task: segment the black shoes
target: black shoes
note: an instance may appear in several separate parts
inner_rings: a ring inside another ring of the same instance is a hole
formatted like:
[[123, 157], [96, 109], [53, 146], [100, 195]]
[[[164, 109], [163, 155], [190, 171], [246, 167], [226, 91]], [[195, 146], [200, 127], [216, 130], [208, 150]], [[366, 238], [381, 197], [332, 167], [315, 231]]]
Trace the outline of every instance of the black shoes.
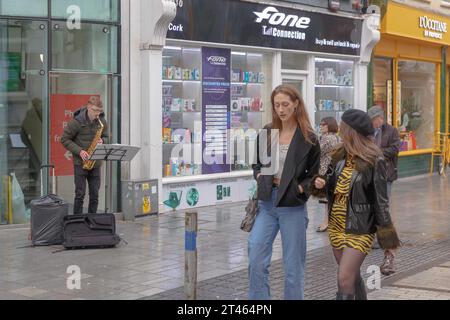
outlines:
[[364, 281], [361, 276], [360, 274], [357, 280], [356, 279], [355, 290], [355, 300], [367, 300], [367, 296], [366, 287]]

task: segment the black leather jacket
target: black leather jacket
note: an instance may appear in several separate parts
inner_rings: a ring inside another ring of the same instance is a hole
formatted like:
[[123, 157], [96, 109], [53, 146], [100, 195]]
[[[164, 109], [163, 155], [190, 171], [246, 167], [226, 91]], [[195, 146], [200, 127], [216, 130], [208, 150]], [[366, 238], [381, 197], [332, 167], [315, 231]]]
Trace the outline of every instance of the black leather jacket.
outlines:
[[[373, 167], [356, 157], [356, 167], [352, 174], [345, 229], [346, 233], [359, 234], [374, 234], [377, 230], [377, 226], [383, 227], [391, 224], [391, 219], [389, 211], [389, 203], [387, 193], [387, 180], [386, 161], [380, 156]], [[331, 210], [335, 195], [334, 194], [339, 175], [341, 174], [345, 166], [345, 153], [342, 149], [337, 151], [325, 177], [327, 182], [326, 187], [326, 195], [330, 204], [329, 207], [329, 214], [331, 214]], [[317, 191], [314, 186], [315, 179], [312, 180], [312, 189]]]
[[[320, 162], [320, 146], [315, 135], [311, 135], [312, 144], [306, 141], [302, 133], [300, 128], [297, 128], [290, 144], [280, 182], [278, 193], [278, 197], [274, 205], [276, 207], [293, 207], [302, 205], [306, 203], [310, 195], [309, 186], [313, 177], [318, 174]], [[257, 160], [253, 167], [254, 178], [257, 180], [257, 192], [259, 200], [271, 200], [271, 196], [273, 187], [273, 175], [264, 174], [262, 170], [265, 167], [270, 167], [270, 163], [265, 165], [261, 163], [259, 145], [260, 138], [258, 134], [257, 145]], [[304, 192], [300, 194], [299, 185], [303, 188]], [[270, 131], [270, 125], [266, 125], [264, 128]], [[267, 152], [270, 158], [270, 149]], [[257, 178], [259, 172], [261, 175]]]

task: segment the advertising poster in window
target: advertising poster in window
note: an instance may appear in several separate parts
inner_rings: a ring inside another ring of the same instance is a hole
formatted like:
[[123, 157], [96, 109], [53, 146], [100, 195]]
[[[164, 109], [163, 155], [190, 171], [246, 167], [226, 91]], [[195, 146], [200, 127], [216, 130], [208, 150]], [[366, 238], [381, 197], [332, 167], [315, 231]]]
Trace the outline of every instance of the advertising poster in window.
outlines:
[[87, 105], [88, 99], [92, 96], [100, 96], [94, 94], [90, 95], [52, 94], [50, 98], [50, 162], [55, 165], [55, 176], [69, 176], [73, 175], [73, 158], [72, 153], [65, 149], [61, 143], [61, 139], [64, 129], [72, 118], [75, 111]]
[[202, 54], [202, 131], [203, 135], [202, 144], [202, 152], [203, 156], [202, 173], [206, 174], [230, 172], [230, 165], [228, 159], [228, 140], [227, 133], [230, 128], [230, 68], [231, 50], [218, 48], [202, 47]]

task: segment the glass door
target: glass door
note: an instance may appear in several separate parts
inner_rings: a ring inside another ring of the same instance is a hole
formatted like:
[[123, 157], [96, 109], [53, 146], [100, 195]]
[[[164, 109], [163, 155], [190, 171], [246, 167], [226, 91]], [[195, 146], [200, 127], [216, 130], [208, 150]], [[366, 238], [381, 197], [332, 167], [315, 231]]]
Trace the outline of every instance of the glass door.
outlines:
[[306, 103], [307, 99], [306, 94], [306, 75], [296, 74], [290, 74], [284, 73], [286, 74], [282, 74], [282, 83], [284, 84], [288, 84], [294, 86], [300, 93], [302, 97], [304, 102]]
[[[50, 77], [50, 86], [51, 90], [50, 99], [50, 156], [51, 162], [55, 164], [56, 170], [57, 193], [72, 205], [75, 198], [73, 157], [71, 153], [65, 149], [61, 143], [61, 139], [64, 129], [68, 122], [72, 119], [75, 112], [85, 107], [90, 96], [98, 96], [102, 100], [105, 112], [105, 118], [108, 124], [107, 128], [110, 139], [108, 143], [117, 143], [118, 130], [117, 125], [117, 112], [112, 111], [116, 110], [117, 100], [116, 98], [118, 89], [116, 77], [111, 74], [101, 74], [85, 72], [51, 72]], [[117, 169], [117, 163], [103, 163], [101, 174], [101, 185], [99, 195], [98, 212], [112, 212], [116, 204], [113, 204], [112, 194], [117, 191], [113, 181], [116, 180], [113, 171]], [[87, 212], [89, 193], [87, 187], [85, 198], [85, 208], [83, 212]]]
[[41, 192], [40, 165], [47, 162], [47, 139], [43, 139], [46, 135], [48, 127], [47, 120], [47, 56], [48, 24], [44, 21], [37, 21], [14, 19], [0, 19], [0, 175], [1, 179], [0, 188], [0, 223], [25, 223], [29, 217], [29, 212], [26, 208], [31, 200], [40, 196]]

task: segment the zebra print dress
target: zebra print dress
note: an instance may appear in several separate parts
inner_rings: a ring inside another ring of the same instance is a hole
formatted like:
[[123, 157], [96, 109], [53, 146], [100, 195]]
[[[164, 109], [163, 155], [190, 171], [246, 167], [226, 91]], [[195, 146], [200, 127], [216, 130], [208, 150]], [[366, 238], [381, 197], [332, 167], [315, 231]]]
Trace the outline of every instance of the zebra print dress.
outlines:
[[346, 160], [345, 166], [341, 174], [338, 178], [338, 182], [335, 191], [335, 196], [329, 219], [329, 228], [328, 226], [330, 243], [334, 249], [352, 248], [358, 250], [366, 254], [370, 252], [374, 238], [374, 234], [365, 234], [361, 235], [355, 234], [347, 234], [345, 231], [345, 227], [347, 208], [349, 199], [349, 195], [352, 173], [355, 167], [354, 159], [349, 155]]

